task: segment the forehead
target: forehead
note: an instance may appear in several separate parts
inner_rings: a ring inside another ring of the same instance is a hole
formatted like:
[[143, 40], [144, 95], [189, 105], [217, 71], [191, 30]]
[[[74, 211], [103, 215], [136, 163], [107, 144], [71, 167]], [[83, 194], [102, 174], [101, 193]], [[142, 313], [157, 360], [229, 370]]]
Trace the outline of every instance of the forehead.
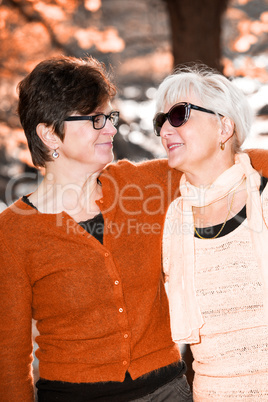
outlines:
[[112, 106], [110, 101], [108, 101], [104, 103], [96, 108], [91, 114], [98, 114], [100, 113], [107, 114], [113, 110]]
[[166, 97], [163, 110], [166, 114], [175, 104], [182, 102], [185, 102], [194, 104], [198, 106], [202, 106], [202, 102], [200, 98], [197, 96], [196, 96], [192, 91], [187, 94], [183, 93], [177, 94], [177, 96], [171, 97]]

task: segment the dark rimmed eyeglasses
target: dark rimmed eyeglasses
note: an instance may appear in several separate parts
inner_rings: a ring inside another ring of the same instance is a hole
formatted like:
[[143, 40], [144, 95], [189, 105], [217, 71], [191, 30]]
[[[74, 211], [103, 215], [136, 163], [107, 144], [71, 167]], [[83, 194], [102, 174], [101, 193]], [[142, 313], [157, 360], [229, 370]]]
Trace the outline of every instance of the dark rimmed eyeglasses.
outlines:
[[153, 120], [154, 131], [156, 136], [160, 136], [160, 131], [167, 119], [173, 127], [179, 127], [186, 123], [190, 117], [190, 113], [191, 109], [192, 109], [212, 114], [217, 114], [212, 111], [207, 109], [190, 103], [185, 102], [181, 102], [172, 106], [170, 110], [166, 113], [161, 112], [156, 114]]
[[102, 113], [90, 116], [71, 116], [67, 117], [64, 121], [80, 121], [87, 120], [92, 121], [94, 129], [98, 130], [102, 129], [105, 125], [108, 118], [110, 120], [113, 126], [117, 126], [118, 125], [119, 117], [119, 112], [117, 111], [113, 111], [108, 115], [106, 115]]

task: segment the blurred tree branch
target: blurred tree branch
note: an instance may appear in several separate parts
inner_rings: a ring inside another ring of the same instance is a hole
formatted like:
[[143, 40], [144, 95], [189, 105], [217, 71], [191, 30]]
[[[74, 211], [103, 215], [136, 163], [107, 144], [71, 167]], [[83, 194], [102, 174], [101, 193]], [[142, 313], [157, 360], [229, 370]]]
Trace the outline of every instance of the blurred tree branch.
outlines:
[[199, 62], [204, 63], [211, 67], [222, 71], [222, 66], [220, 60], [222, 55], [221, 48], [221, 23], [222, 17], [227, 8], [229, 0], [192, 0], [188, 1], [182, 0], [162, 0], [166, 3], [170, 19], [172, 36], [172, 44], [174, 59], [174, 68], [179, 64], [194, 62]]

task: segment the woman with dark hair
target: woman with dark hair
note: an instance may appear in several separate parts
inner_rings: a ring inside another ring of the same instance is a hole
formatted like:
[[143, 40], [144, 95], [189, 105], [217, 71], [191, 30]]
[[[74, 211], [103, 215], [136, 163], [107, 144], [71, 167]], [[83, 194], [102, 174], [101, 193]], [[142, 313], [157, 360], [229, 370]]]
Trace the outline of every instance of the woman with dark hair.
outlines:
[[[0, 321], [0, 402], [31, 402], [34, 397], [31, 369], [32, 357], [32, 318], [36, 320], [39, 333], [36, 339], [40, 378], [37, 383], [38, 402], [139, 401], [192, 401], [192, 396], [184, 374], [186, 369], [178, 348], [171, 339], [168, 305], [161, 269], [161, 229], [168, 198], [162, 191], [167, 187], [168, 175], [162, 176], [163, 163], [157, 160], [151, 168], [150, 163], [142, 163], [138, 166], [125, 161], [109, 166], [113, 159], [113, 144], [119, 113], [113, 109], [111, 103], [116, 91], [103, 65], [93, 58], [83, 60], [63, 57], [42, 61], [19, 85], [19, 114], [28, 142], [34, 165], [45, 168], [45, 176], [36, 191], [19, 199], [0, 215], [0, 292], [1, 298]], [[178, 181], [173, 179], [170, 189], [172, 200]]]
[[[169, 283], [169, 298], [172, 336], [174, 341], [190, 344], [194, 359], [193, 368], [195, 372], [193, 387], [194, 401], [268, 401], [268, 256], [267, 252], [268, 238], [268, 187], [267, 183], [268, 171], [267, 153], [260, 151], [242, 152], [241, 147], [250, 130], [253, 116], [245, 95], [232, 81], [206, 67], [180, 68], [161, 83], [156, 96], [157, 113], [154, 120], [155, 134], [161, 136], [162, 143], [167, 153], [169, 166], [183, 173], [180, 182], [181, 195], [171, 203], [166, 214], [163, 238], [163, 264]], [[261, 155], [256, 167], [255, 154]]]

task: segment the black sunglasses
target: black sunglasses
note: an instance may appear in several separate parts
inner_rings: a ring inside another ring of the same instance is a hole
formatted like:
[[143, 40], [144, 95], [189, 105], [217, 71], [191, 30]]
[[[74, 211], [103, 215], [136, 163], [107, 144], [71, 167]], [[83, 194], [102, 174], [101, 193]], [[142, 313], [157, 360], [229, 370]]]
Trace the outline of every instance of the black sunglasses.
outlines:
[[199, 106], [194, 105], [190, 103], [185, 102], [181, 102], [172, 106], [170, 110], [166, 113], [161, 112], [156, 114], [153, 120], [154, 131], [156, 136], [160, 136], [160, 132], [162, 127], [168, 118], [169, 123], [174, 127], [179, 127], [186, 123], [190, 117], [190, 113], [191, 109], [197, 110], [212, 114], [216, 113], [212, 111]]
[[97, 130], [98, 130], [102, 129], [105, 125], [108, 118], [110, 120], [113, 126], [117, 126], [119, 119], [119, 112], [117, 111], [113, 111], [108, 115], [106, 115], [102, 113], [96, 115], [90, 116], [71, 116], [67, 117], [64, 121], [75, 121], [88, 120], [93, 122], [93, 128]]

